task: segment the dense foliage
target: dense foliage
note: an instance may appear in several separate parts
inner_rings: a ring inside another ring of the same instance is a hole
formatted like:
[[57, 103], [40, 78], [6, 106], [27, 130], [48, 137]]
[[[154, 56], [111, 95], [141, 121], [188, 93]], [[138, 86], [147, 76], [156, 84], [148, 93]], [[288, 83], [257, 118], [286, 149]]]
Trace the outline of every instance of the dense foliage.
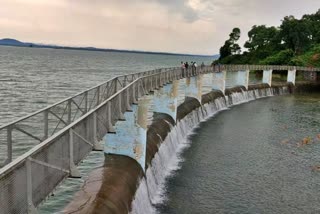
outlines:
[[239, 40], [241, 32], [239, 28], [234, 28], [225, 43], [220, 49], [220, 57], [218, 61], [219, 63], [228, 64], [251, 64], [288, 65], [315, 66], [320, 66], [320, 9], [318, 12], [309, 15], [305, 15], [300, 19], [295, 18], [294, 16], [286, 16], [279, 27], [260, 25], [259, 26], [255, 25], [248, 33], [249, 40], [245, 42], [244, 47], [246, 50], [241, 53], [241, 49], [237, 42]]

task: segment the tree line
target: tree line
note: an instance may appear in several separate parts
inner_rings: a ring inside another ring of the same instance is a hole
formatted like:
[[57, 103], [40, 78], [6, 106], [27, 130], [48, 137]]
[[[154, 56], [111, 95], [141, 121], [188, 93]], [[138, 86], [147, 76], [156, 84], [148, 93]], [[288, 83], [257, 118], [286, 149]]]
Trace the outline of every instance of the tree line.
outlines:
[[269, 27], [265, 25], [254, 25], [248, 33], [249, 40], [245, 42], [244, 46], [245, 50], [241, 52], [241, 48], [237, 42], [241, 36], [241, 30], [238, 28], [234, 28], [228, 38], [220, 49], [220, 57], [217, 61], [218, 63], [227, 64], [257, 64], [280, 65], [313, 66], [320, 66], [320, 8], [316, 13], [304, 15], [301, 19], [298, 19], [293, 16], [287, 16], [282, 20], [281, 25], [277, 27], [273, 26]]

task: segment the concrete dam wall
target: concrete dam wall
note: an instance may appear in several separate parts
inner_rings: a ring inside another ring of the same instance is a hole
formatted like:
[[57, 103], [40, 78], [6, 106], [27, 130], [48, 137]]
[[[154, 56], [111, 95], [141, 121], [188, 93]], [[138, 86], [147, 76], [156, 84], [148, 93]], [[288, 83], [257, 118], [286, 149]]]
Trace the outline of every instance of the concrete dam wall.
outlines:
[[130, 213], [134, 214], [145, 213], [155, 213], [154, 205], [163, 202], [163, 190], [166, 178], [170, 173], [170, 171], [177, 169], [177, 153], [189, 146], [188, 136], [199, 123], [219, 112], [228, 108], [228, 107], [261, 98], [292, 93], [311, 92], [319, 89], [319, 84], [302, 84], [294, 86], [293, 84], [281, 84], [271, 87], [267, 84], [250, 85], [247, 89], [242, 86], [226, 89], [224, 94], [218, 90], [214, 90], [201, 96], [201, 104], [196, 97], [186, 97], [184, 101], [177, 107], [176, 121], [169, 114], [157, 112], [153, 113], [150, 123], [147, 127], [146, 140], [145, 169], [133, 158], [123, 155], [106, 154], [104, 167], [94, 170], [86, 181], [81, 190], [76, 195], [73, 201], [65, 208], [64, 213]]

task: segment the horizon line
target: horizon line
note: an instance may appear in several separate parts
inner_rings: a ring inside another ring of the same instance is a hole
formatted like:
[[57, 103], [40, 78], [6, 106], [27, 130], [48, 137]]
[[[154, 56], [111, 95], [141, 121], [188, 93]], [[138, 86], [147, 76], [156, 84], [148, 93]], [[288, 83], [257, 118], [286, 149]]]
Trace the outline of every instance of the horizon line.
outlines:
[[155, 51], [140, 50], [132, 49], [128, 49], [108, 48], [103, 48], [88, 46], [69, 46], [65, 45], [49, 44], [44, 43], [28, 42], [21, 41], [17, 39], [7, 37], [5, 38], [1, 38], [0, 41], [3, 40], [7, 39], [11, 40], [15, 40], [19, 42], [24, 44], [25, 46], [21, 45], [7, 44], [0, 44], [2, 46], [26, 47], [28, 47], [28, 45], [35, 45], [37, 46], [31, 48], [42, 48], [63, 49], [68, 49], [72, 50], [72, 49], [76, 50], [93, 51], [100, 51], [104, 52], [113, 51], [124, 52], [152, 54], [172, 55], [185, 56], [189, 56], [210, 57], [214, 57], [220, 54], [214, 54], [210, 55], [204, 54], [181, 53], [175, 52]]

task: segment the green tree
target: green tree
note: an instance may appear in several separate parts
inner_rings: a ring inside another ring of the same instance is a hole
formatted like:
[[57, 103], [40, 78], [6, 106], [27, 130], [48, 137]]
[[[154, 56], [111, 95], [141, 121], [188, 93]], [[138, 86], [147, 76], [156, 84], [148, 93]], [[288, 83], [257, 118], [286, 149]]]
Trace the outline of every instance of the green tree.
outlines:
[[249, 40], [245, 43], [244, 47], [248, 49], [240, 54], [241, 50], [237, 42], [239, 40], [241, 33], [239, 28], [234, 28], [229, 35], [229, 38], [221, 48], [220, 51], [221, 57], [219, 58], [219, 62], [227, 64], [258, 64], [256, 63], [264, 64], [279, 65], [284, 64], [312, 66], [316, 66], [320, 65], [320, 54], [319, 50], [320, 42], [320, 9], [316, 13], [304, 15], [301, 19], [297, 19], [293, 16], [286, 16], [279, 27], [267, 27], [264, 25], [254, 25], [248, 33]]
[[231, 49], [231, 44], [229, 40], [226, 40], [224, 45], [220, 48], [220, 59], [226, 58], [227, 57], [231, 55], [232, 54]]
[[230, 44], [231, 53], [232, 55], [236, 54], [240, 54], [241, 50], [240, 46], [236, 43], [240, 38], [241, 34], [241, 32], [239, 28], [234, 28], [230, 34], [229, 35], [230, 38], [229, 39], [231, 46]]
[[235, 54], [240, 54], [241, 50], [240, 46], [236, 43], [239, 39], [241, 35], [241, 32], [239, 28], [234, 28], [230, 34], [229, 35], [229, 39], [225, 41], [224, 45], [220, 48], [220, 56], [219, 60], [223, 60], [222, 59]]
[[237, 42], [239, 39], [241, 35], [241, 32], [239, 28], [234, 28], [230, 34], [229, 35], [229, 40], [233, 43]]
[[280, 48], [281, 44], [280, 30], [275, 27], [267, 27], [264, 25], [256, 26], [255, 24], [250, 31], [248, 33], [249, 40], [245, 43], [244, 47], [248, 49], [251, 51], [263, 50], [267, 50], [271, 52]]
[[312, 33], [310, 29], [308, 27], [308, 23], [303, 20], [299, 20], [297, 19], [293, 16], [286, 16], [282, 22], [280, 29], [281, 29], [280, 33], [285, 46], [288, 48], [293, 50], [295, 54], [300, 54], [309, 47], [312, 39]]
[[311, 33], [311, 40], [312, 44], [316, 44], [320, 43], [320, 8], [315, 14], [305, 15], [302, 18], [303, 22], [305, 22], [307, 26]]

